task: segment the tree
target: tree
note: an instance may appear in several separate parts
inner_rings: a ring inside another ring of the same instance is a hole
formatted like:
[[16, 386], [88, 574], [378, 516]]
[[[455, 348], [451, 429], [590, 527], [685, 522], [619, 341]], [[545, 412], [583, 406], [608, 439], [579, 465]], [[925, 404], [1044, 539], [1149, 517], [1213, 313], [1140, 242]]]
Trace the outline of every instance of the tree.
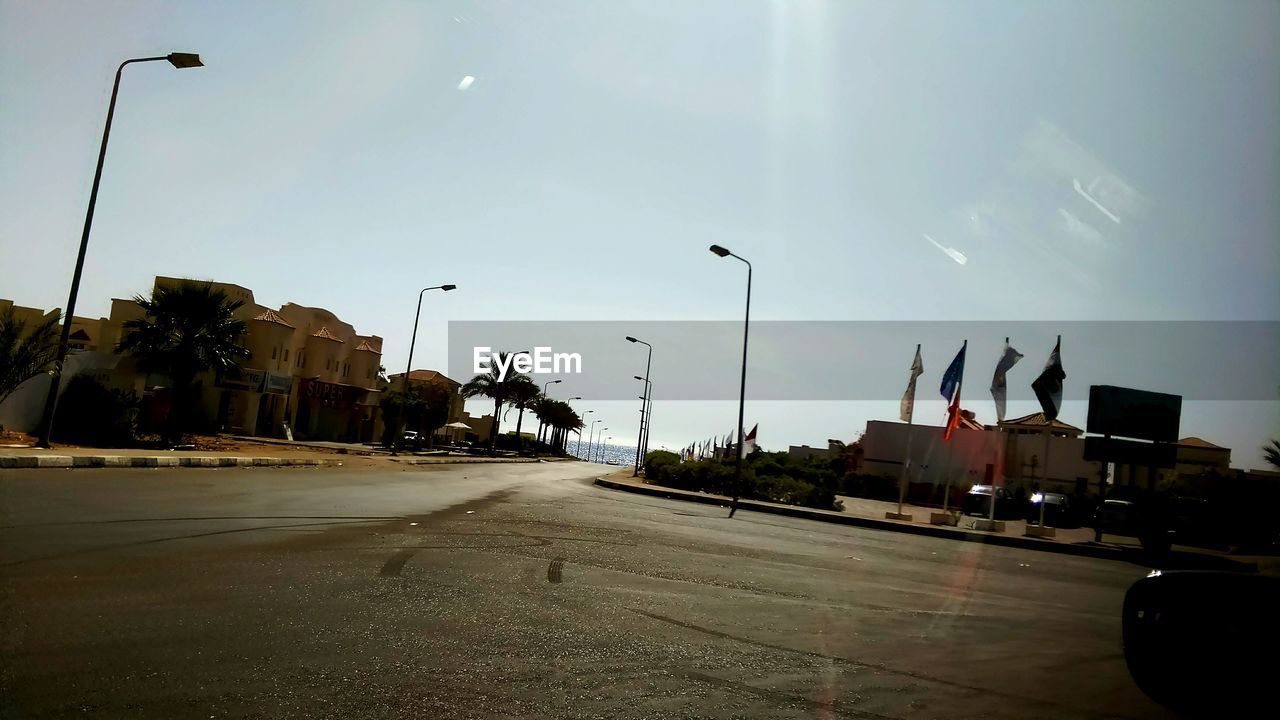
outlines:
[[428, 439], [428, 447], [432, 447], [434, 432], [448, 421], [452, 398], [449, 388], [438, 382], [410, 382], [408, 391], [397, 389], [389, 389], [381, 394], [379, 405], [383, 413], [384, 423], [383, 444], [390, 448], [396, 441], [397, 430], [403, 425], [404, 430], [414, 430]]
[[0, 403], [6, 398], [21, 384], [44, 371], [56, 359], [58, 346], [59, 316], [54, 314], [33, 324], [18, 320], [11, 305], [0, 314]]
[[1270, 465], [1280, 470], [1280, 440], [1273, 439], [1269, 444], [1263, 446], [1264, 459]]
[[244, 303], [229, 299], [224, 292], [207, 283], [185, 281], [173, 287], [156, 287], [149, 298], [138, 296], [133, 299], [145, 311], [145, 317], [125, 322], [123, 336], [117, 349], [136, 358], [142, 370], [167, 375], [173, 382], [173, 402], [168, 421], [170, 440], [177, 440], [188, 425], [196, 378], [200, 373], [210, 370], [224, 371], [236, 368], [238, 360], [250, 354], [241, 343], [247, 329], [244, 321], [235, 318], [234, 314]]
[[430, 382], [422, 385], [420, 389], [422, 400], [417, 420], [419, 432], [426, 435], [429, 449], [434, 447], [434, 437], [436, 430], [444, 426], [448, 421], [453, 398], [453, 394], [449, 387], [435, 382]]
[[[525, 377], [510, 370], [503, 379], [499, 379], [499, 362], [491, 362], [490, 371], [484, 374], [478, 375], [461, 387], [461, 394], [464, 398], [487, 397], [494, 401], [493, 420], [490, 435], [490, 452], [495, 453], [502, 408], [509, 398], [510, 383], [517, 377]], [[507, 367], [511, 353], [499, 353], [500, 363]]]
[[511, 408], [518, 410], [518, 415], [516, 432], [518, 447], [523, 451], [523, 440], [521, 434], [523, 415], [526, 410], [532, 410], [535, 406], [537, 401], [542, 395], [538, 385], [527, 376], [523, 375], [517, 375], [507, 380], [508, 401]]
[[132, 392], [108, 388], [88, 375], [77, 375], [70, 380], [56, 407], [56, 419], [53, 430], [55, 440], [97, 447], [127, 447], [136, 443], [137, 435], [138, 397]]
[[532, 404], [532, 410], [548, 429], [546, 443], [556, 450], [562, 452], [565, 438], [568, 431], [582, 428], [582, 423], [580, 418], [567, 402], [549, 398], [540, 395]]

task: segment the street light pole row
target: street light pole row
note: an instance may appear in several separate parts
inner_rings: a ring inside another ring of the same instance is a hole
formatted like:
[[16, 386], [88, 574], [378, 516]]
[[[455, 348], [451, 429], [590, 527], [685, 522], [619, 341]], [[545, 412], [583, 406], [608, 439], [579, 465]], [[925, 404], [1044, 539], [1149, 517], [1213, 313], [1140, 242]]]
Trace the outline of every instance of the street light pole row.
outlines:
[[[648, 402], [649, 377], [652, 355], [652, 344], [631, 336], [626, 336], [626, 340], [634, 344], [643, 344], [648, 348], [645, 374], [643, 379], [645, 383], [645, 394], [642, 398], [640, 425], [637, 441], [633, 477], [637, 477], [642, 461], [641, 453], [647, 429], [645, 413]], [[635, 379], [642, 379], [638, 375]]]
[[38, 446], [49, 449], [57, 399], [69, 343], [69, 338], [92, 225], [121, 78], [124, 67], [129, 64], [159, 61], [167, 61], [176, 68], [183, 69], [204, 66], [198, 54], [190, 53], [170, 53], [170, 55], [129, 59], [121, 63], [116, 72], [98, 158], [77, 258], [62, 326], [58, 348], [38, 436]]

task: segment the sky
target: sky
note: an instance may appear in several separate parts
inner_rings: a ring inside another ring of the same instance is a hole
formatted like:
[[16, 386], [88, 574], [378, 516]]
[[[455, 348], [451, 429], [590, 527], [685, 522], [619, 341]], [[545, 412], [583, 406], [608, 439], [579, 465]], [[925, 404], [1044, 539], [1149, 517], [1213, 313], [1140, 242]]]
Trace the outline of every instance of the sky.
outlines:
[[[753, 262], [752, 319], [937, 321], [1280, 320], [1280, 146], [1280, 2], [586, 2], [0, 2], [0, 297], [47, 309], [65, 304], [115, 66], [125, 58], [198, 51], [207, 67], [185, 70], [150, 62], [125, 69], [76, 315], [106, 316], [112, 298], [147, 292], [155, 274], [212, 279], [250, 287], [261, 304], [297, 303], [328, 308], [362, 332], [384, 336], [384, 363], [395, 373], [403, 367], [419, 288], [455, 282], [457, 292], [427, 294], [413, 366], [445, 368], [450, 320], [608, 321], [740, 320], [746, 267], [705, 250], [717, 242]], [[746, 412], [766, 449], [852, 438], [871, 420], [896, 417], [897, 401], [751, 401]], [[1274, 379], [1251, 400], [1197, 400], [1184, 406], [1182, 431], [1231, 447], [1238, 467], [1261, 467], [1259, 446], [1280, 434], [1280, 380]], [[664, 401], [657, 390], [652, 444], [676, 447], [732, 429], [737, 411], [732, 401]], [[654, 388], [688, 361], [717, 366], [734, 379], [741, 358], [685, 346], [655, 350]], [[986, 387], [999, 347], [972, 352], [972, 407], [986, 423], [995, 419]], [[616, 437], [635, 432], [639, 403], [592, 403]], [[925, 386], [934, 387], [954, 351], [950, 339], [925, 338]], [[1026, 358], [1009, 383], [1030, 383], [1051, 350], [1013, 341]], [[1063, 338], [1067, 382], [1107, 382], [1107, 377], [1073, 377], [1071, 356], [1092, 350]], [[748, 382], [789, 358], [772, 352], [749, 362]], [[942, 404], [923, 395], [916, 421], [942, 422]], [[900, 359], [905, 386], [912, 346], [872, 349]], [[1067, 403], [1062, 419], [1083, 426], [1084, 403]], [[1153, 366], [1149, 389], [1176, 392]], [[620, 340], [617, 352], [644, 364], [638, 347]], [[1230, 347], [1207, 372], [1231, 372]], [[1010, 402], [1010, 415], [1038, 409], [1033, 400]], [[852, 360], [830, 372], [858, 372]], [[571, 397], [574, 377], [556, 387]]]

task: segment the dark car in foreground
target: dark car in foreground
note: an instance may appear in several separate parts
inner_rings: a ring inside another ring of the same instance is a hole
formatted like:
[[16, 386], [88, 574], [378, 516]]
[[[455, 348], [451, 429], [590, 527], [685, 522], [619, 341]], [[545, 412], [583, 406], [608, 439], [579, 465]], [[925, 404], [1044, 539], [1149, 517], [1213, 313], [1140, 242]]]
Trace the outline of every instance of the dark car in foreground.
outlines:
[[1134, 681], [1149, 697], [1184, 715], [1200, 717], [1246, 717], [1266, 715], [1265, 707], [1273, 704], [1275, 648], [1280, 645], [1280, 621], [1274, 609], [1280, 605], [1280, 578], [1256, 574], [1202, 571], [1155, 571], [1129, 588], [1123, 603], [1122, 635], [1125, 659]]

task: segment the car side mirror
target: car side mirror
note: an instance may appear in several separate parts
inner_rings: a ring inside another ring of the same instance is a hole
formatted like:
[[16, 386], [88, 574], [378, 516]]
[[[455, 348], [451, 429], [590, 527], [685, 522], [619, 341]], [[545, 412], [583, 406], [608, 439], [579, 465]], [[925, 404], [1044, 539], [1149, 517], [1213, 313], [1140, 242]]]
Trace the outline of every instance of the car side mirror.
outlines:
[[1152, 699], [1180, 713], [1226, 717], [1239, 716], [1266, 705], [1274, 695], [1274, 676], [1280, 651], [1280, 578], [1253, 574], [1201, 571], [1154, 572], [1134, 584], [1126, 594], [1123, 609], [1123, 640], [1126, 663], [1136, 684]]

